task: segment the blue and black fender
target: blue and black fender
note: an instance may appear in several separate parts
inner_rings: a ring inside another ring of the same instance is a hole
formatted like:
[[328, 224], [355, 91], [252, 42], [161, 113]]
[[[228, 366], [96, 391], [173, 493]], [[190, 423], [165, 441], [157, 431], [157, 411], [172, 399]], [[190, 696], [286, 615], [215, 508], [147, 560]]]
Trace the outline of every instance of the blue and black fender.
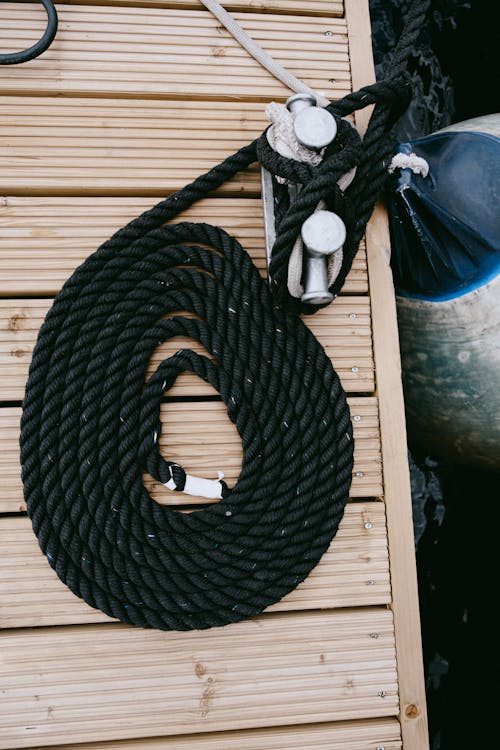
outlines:
[[423, 157], [430, 167], [426, 177], [405, 167], [392, 179], [388, 197], [392, 247], [392, 267], [396, 290], [407, 421], [410, 438], [432, 452], [468, 464], [500, 470], [500, 115], [489, 115], [457, 124], [431, 135], [400, 146], [398, 151]]

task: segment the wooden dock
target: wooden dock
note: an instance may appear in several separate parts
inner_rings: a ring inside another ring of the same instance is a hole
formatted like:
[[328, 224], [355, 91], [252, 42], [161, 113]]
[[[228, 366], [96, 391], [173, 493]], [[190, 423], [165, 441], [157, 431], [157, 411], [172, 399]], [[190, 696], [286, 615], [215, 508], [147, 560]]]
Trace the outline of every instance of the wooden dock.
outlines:
[[[290, 93], [247, 55], [197, 0], [79, 0], [57, 5], [61, 24], [54, 44], [42, 57], [25, 65], [0, 68], [0, 625], [1, 696], [0, 709], [0, 749], [58, 747], [70, 750], [417, 750], [428, 748], [408, 470], [394, 297], [388, 262], [389, 243], [384, 209], [377, 208], [341, 296], [308, 322], [331, 357], [349, 397], [356, 442], [351, 501], [330, 550], [305, 582], [259, 617], [220, 629], [186, 633], [147, 631], [118, 624], [78, 599], [61, 583], [40, 552], [25, 511], [18, 454], [19, 417], [32, 349], [51, 300], [77, 265], [120, 226], [260, 133], [265, 126], [264, 103]], [[232, 0], [225, 5], [262, 46], [308, 84], [333, 99], [374, 80], [367, 0]], [[237, 433], [210, 387], [186, 373], [178, 381], [164, 406], [168, 418], [163, 436], [171, 455], [192, 474], [213, 478], [220, 468], [231, 485], [240, 471], [241, 449]], [[235, 234], [265, 274], [265, 251], [257, 169], [250, 169], [189, 211], [188, 218], [216, 223]], [[40, 4], [0, 3], [1, 51], [26, 48], [38, 38], [45, 20]], [[147, 486], [157, 503], [173, 503], [172, 493], [152, 482]], [[157, 350], [152, 366], [172, 350], [172, 343]], [[360, 112], [356, 122], [362, 130], [369, 112]]]

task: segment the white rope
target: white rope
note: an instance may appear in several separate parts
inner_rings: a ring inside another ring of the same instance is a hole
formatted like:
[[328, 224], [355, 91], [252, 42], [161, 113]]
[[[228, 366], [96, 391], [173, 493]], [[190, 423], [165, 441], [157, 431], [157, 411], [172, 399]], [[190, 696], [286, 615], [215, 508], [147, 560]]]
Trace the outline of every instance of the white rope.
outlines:
[[296, 137], [293, 125], [293, 116], [286, 106], [276, 102], [272, 102], [266, 106], [266, 115], [272, 124], [267, 131], [267, 138], [270, 146], [282, 156], [317, 166], [321, 163], [323, 157], [324, 149], [319, 153], [311, 150], [301, 144]]
[[392, 158], [391, 163], [388, 169], [389, 173], [393, 173], [397, 169], [411, 169], [415, 174], [419, 174], [426, 178], [429, 171], [429, 163], [423, 158], [418, 156], [413, 152], [409, 154], [402, 153], [398, 153]]
[[275, 77], [291, 90], [297, 93], [308, 93], [313, 95], [316, 99], [318, 105], [323, 107], [327, 106], [330, 102], [321, 92], [314, 91], [306, 84], [298, 79], [275, 60], [256, 43], [241, 27], [236, 21], [220, 4], [217, 0], [200, 0], [203, 4], [220, 22], [249, 54]]
[[[215, 0], [200, 0], [203, 4], [219, 21], [248, 53], [277, 79], [294, 92], [312, 94], [315, 98], [318, 106], [324, 107], [331, 103], [322, 93], [312, 90], [308, 85], [298, 79], [267, 53], [247, 34], [230, 14]], [[267, 133], [268, 140], [272, 148], [285, 157], [316, 165], [321, 163], [324, 150], [319, 153], [310, 150], [299, 143], [295, 136], [292, 115], [285, 106], [272, 101], [266, 109], [266, 113], [272, 124]], [[288, 288], [291, 295], [300, 299], [304, 290], [301, 284], [303, 256], [303, 244], [299, 235], [290, 256], [288, 271]], [[343, 254], [341, 249], [330, 256], [328, 263], [328, 283], [330, 287], [337, 277], [341, 269]], [[355, 167], [337, 182], [343, 191], [351, 183], [356, 171]], [[316, 210], [326, 209], [324, 201], [320, 201]]]

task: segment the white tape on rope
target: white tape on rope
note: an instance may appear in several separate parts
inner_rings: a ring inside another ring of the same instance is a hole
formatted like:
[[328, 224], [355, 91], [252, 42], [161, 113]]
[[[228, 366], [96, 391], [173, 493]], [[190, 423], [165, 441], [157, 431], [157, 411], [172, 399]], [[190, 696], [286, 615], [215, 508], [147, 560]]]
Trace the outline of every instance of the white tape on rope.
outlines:
[[[221, 481], [225, 475], [221, 472], [218, 472], [218, 480], [211, 480], [186, 474], [185, 486], [182, 492], [190, 496], [203, 497], [207, 499], [222, 499], [222, 485]], [[163, 485], [168, 489], [173, 491], [177, 488], [173, 478]]]

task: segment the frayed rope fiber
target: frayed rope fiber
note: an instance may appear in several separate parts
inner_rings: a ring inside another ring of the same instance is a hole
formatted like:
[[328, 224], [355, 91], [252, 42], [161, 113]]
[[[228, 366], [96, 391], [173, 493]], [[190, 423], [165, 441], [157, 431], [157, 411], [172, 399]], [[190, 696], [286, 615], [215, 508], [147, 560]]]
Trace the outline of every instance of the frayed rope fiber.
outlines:
[[[90, 605], [129, 624], [168, 630], [200, 629], [235, 622], [260, 612], [293, 590], [319, 561], [335, 535], [348, 498], [353, 462], [353, 440], [348, 406], [339, 379], [321, 345], [295, 313], [315, 311], [287, 294], [287, 264], [302, 224], [322, 199], [345, 220], [348, 231], [340, 272], [331, 289], [335, 295], [343, 285], [385, 176], [392, 146], [388, 131], [410, 99], [406, 65], [430, 0], [415, 0], [391, 64], [393, 78], [356, 91], [327, 108], [338, 118], [339, 133], [321, 166], [315, 167], [281, 157], [270, 148], [265, 134], [120, 230], [76, 270], [56, 298], [39, 333], [26, 388], [21, 425], [21, 464], [28, 512], [41, 547], [62, 581]], [[221, 501], [190, 514], [156, 504], [143, 485], [143, 472], [181, 492], [189, 479], [181, 466], [159, 455], [160, 403], [179, 373], [190, 370], [217, 389], [242, 440], [244, 466], [232, 490], [221, 481]], [[239, 243], [217, 226], [188, 223], [164, 225], [257, 159], [274, 174], [303, 185], [298, 198], [279, 219], [270, 267], [271, 285], [266, 284]], [[146, 383], [146, 372], [152, 354], [161, 343], [181, 334], [203, 344], [211, 358], [183, 349], [162, 362]], [[375, 107], [363, 141], [342, 117], [372, 103]], [[337, 181], [355, 165], [357, 174], [344, 194]]]

